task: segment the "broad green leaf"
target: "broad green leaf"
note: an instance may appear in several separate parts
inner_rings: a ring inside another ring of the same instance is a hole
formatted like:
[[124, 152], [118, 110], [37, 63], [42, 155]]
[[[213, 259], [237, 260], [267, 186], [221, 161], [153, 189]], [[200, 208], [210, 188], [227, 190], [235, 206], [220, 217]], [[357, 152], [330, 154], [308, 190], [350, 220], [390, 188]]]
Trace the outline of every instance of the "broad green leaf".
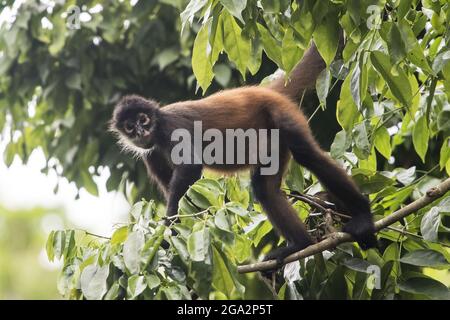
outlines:
[[432, 299], [436, 299], [449, 300], [450, 298], [450, 291], [445, 285], [438, 281], [433, 279], [427, 278], [422, 278], [416, 277], [418, 278], [411, 278], [405, 281], [400, 282], [398, 285], [399, 288], [404, 291], [415, 294], [419, 294], [427, 296]]
[[303, 54], [303, 50], [297, 45], [294, 39], [294, 32], [292, 28], [288, 28], [286, 31], [282, 41], [282, 59], [283, 67], [285, 71], [288, 75], [295, 66], [300, 60]]
[[316, 85], [315, 86], [317, 95], [322, 106], [324, 109], [326, 106], [326, 99], [328, 95], [330, 88], [331, 80], [331, 76], [330, 69], [326, 67], [319, 75], [316, 81]]
[[388, 34], [388, 39], [387, 43], [389, 47], [389, 51], [392, 63], [396, 65], [396, 64], [400, 62], [405, 58], [407, 53], [406, 50], [404, 41], [398, 28], [396, 24], [394, 23], [390, 23], [390, 28]]
[[352, 96], [357, 106], [360, 111], [362, 108], [362, 103], [365, 98], [367, 89], [368, 81], [367, 68], [364, 62], [364, 58], [360, 58], [360, 61], [356, 65], [353, 70], [351, 74], [350, 87]]
[[390, 137], [386, 127], [382, 126], [376, 130], [374, 142], [376, 149], [387, 159], [391, 158], [392, 149], [390, 141]]
[[230, 225], [225, 209], [220, 209], [214, 216], [214, 222], [216, 226], [220, 229], [224, 231], [231, 232]]
[[344, 155], [345, 151], [350, 147], [351, 143], [351, 139], [349, 139], [345, 130], [340, 130], [336, 135], [330, 149], [330, 153], [332, 158], [336, 159]]
[[247, 0], [219, 0], [226, 9], [234, 16], [244, 23], [244, 21], [242, 17], [242, 12], [245, 8], [247, 4]]
[[62, 256], [65, 248], [66, 240], [65, 231], [61, 230], [57, 230], [59, 231], [56, 231], [53, 237], [53, 247], [54, 255], [56, 259], [60, 259]]
[[205, 228], [198, 231], [193, 232], [189, 237], [187, 243], [187, 249], [189, 253], [190, 257], [192, 261], [204, 261], [206, 257], [209, 253], [208, 253], [210, 245], [210, 237], [208, 228]]
[[127, 239], [128, 233], [128, 229], [127, 225], [116, 230], [113, 234], [110, 241], [111, 245], [121, 244]]
[[134, 299], [145, 290], [147, 286], [145, 281], [145, 277], [144, 276], [140, 276], [135, 274], [136, 275], [133, 275], [128, 279], [127, 296], [128, 299]]
[[408, 253], [403, 256], [400, 260], [400, 262], [416, 266], [425, 267], [431, 267], [435, 268], [446, 267], [450, 267], [450, 265], [445, 258], [441, 253], [433, 250], [425, 249], [420, 249]]
[[123, 246], [123, 256], [125, 264], [130, 273], [134, 274], [138, 272], [141, 259], [141, 255], [140, 254], [145, 242], [144, 235], [141, 231], [132, 231], [128, 236]]
[[335, 12], [331, 12], [323, 18], [321, 23], [317, 26], [313, 34], [314, 40], [319, 52], [326, 63], [328, 67], [334, 59], [337, 51], [339, 39], [339, 29], [338, 16]]
[[371, 146], [368, 137], [365, 122], [363, 122], [355, 126], [353, 133], [354, 140], [355, 142], [355, 147], [358, 149], [354, 151], [360, 159], [367, 159], [367, 158], [370, 154], [371, 150]]
[[151, 274], [145, 276], [147, 285], [150, 289], [154, 289], [158, 287], [161, 283], [161, 281], [158, 276]]
[[108, 291], [104, 297], [104, 300], [115, 300], [119, 297], [118, 296], [120, 290], [120, 286], [118, 282], [116, 282], [110, 287]]
[[410, 26], [405, 20], [398, 21], [398, 27], [404, 42], [406, 46], [407, 55], [409, 60], [414, 64], [423, 70], [426, 74], [433, 74], [433, 71], [430, 66], [423, 52], [423, 50], [416, 38], [413, 31]]
[[438, 207], [433, 207], [427, 212], [426, 212], [422, 218], [420, 227], [420, 231], [424, 239], [428, 241], [435, 242], [437, 241], [438, 237], [438, 231], [440, 224], [440, 218], [441, 220], [439, 209]]
[[204, 94], [211, 83], [214, 75], [213, 74], [210, 53], [211, 48], [208, 42], [209, 37], [208, 32], [209, 24], [204, 24], [199, 31], [195, 39], [192, 54], [192, 66], [194, 74], [199, 84], [202, 88]]
[[84, 268], [81, 274], [80, 281], [81, 290], [85, 298], [89, 300], [99, 300], [103, 298], [107, 291], [107, 285], [106, 281], [108, 277], [109, 273], [109, 264], [102, 267], [92, 264]]
[[345, 275], [343, 266], [338, 266], [328, 278], [320, 294], [320, 299], [332, 299], [343, 300], [347, 299], [347, 284], [345, 280]]
[[427, 121], [425, 116], [421, 116], [417, 121], [413, 129], [413, 144], [416, 151], [424, 163], [425, 163], [425, 158], [427, 151], [428, 147], [429, 135], [429, 130], [427, 125]]
[[214, 288], [223, 293], [230, 299], [239, 297], [238, 291], [235, 285], [236, 280], [233, 279], [233, 275], [231, 273], [222, 257], [215, 247], [213, 245], [212, 249], [213, 253], [213, 266], [214, 264], [213, 273], [213, 280], [212, 284]]
[[261, 3], [265, 13], [266, 13], [284, 14], [285, 9], [286, 11], [290, 4], [290, 0], [261, 0]]
[[413, 166], [407, 169], [401, 168], [400, 168], [396, 170], [396, 177], [399, 182], [406, 186], [411, 184], [415, 180], [416, 176], [416, 168], [417, 167]]
[[347, 132], [351, 132], [353, 129], [360, 116], [360, 114], [351, 94], [350, 83], [351, 77], [349, 76], [345, 79], [341, 89], [340, 98], [337, 105], [336, 114], [337, 119], [342, 128]]
[[224, 32], [224, 48], [230, 60], [234, 62], [237, 68], [245, 80], [245, 75], [248, 61], [250, 60], [251, 46], [250, 40], [244, 37], [241, 29], [233, 17], [229, 14], [222, 13], [223, 20]]
[[194, 18], [195, 14], [203, 8], [208, 2], [208, 0], [191, 0], [187, 5], [184, 11], [180, 14], [182, 25], [181, 31], [182, 29], [182, 32], [187, 22], [192, 23]]
[[398, 74], [394, 76], [391, 71], [392, 67], [389, 60], [389, 56], [380, 51], [375, 51], [371, 53], [371, 61], [373, 65], [378, 72], [386, 82], [394, 96], [405, 106], [408, 107], [412, 99], [412, 95], [411, 88], [408, 78], [406, 74], [403, 70], [399, 69], [397, 70]]
[[281, 46], [276, 39], [272, 36], [268, 30], [261, 25], [257, 24], [258, 29], [264, 49], [264, 50], [269, 58], [273, 61], [280, 67], [282, 67], [282, 59]]

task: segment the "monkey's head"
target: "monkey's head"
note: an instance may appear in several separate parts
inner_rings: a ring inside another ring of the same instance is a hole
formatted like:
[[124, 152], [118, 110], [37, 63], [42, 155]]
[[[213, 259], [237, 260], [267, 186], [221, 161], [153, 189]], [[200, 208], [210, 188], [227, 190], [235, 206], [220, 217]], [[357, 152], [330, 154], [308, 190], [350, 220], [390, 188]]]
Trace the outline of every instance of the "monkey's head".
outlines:
[[113, 113], [113, 116], [110, 122], [110, 130], [119, 137], [119, 143], [126, 149], [131, 149], [137, 153], [141, 153], [152, 148], [154, 144], [154, 131], [156, 123], [156, 115], [159, 110], [157, 102], [135, 95], [130, 95], [122, 98], [116, 106]]

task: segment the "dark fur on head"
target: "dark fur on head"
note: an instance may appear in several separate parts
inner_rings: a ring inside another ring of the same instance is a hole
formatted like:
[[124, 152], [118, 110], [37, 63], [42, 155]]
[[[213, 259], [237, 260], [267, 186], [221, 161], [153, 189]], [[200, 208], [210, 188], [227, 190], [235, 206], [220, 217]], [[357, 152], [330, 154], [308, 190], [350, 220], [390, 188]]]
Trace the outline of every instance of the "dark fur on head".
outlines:
[[159, 107], [158, 102], [135, 95], [129, 95], [122, 98], [115, 107], [109, 127], [110, 131], [114, 133], [119, 138], [119, 143], [125, 151], [130, 151], [136, 156], [142, 156], [151, 150], [154, 145], [154, 135], [157, 123], [159, 112]]

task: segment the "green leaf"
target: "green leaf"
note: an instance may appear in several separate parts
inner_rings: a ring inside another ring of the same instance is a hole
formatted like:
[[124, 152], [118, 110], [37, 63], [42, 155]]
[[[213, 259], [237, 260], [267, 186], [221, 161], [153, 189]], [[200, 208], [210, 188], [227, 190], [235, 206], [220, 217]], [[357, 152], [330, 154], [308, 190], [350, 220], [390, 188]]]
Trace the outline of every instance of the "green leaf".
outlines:
[[330, 88], [331, 80], [331, 76], [330, 69], [326, 67], [319, 75], [316, 81], [316, 85], [315, 86], [317, 95], [322, 106], [325, 107], [326, 105], [326, 99], [328, 95]]
[[435, 268], [446, 267], [448, 268], [450, 265], [445, 258], [440, 252], [428, 249], [419, 249], [408, 253], [403, 256], [399, 261], [406, 264], [423, 267], [431, 267]]
[[127, 239], [128, 233], [128, 226], [124, 226], [116, 230], [113, 234], [110, 241], [111, 245], [114, 245], [121, 244]]
[[400, 31], [395, 23], [390, 23], [390, 29], [388, 33], [388, 39], [387, 43], [389, 47], [389, 51], [392, 63], [396, 64], [402, 61], [406, 56], [406, 51], [405, 44], [401, 35]]
[[337, 159], [344, 155], [345, 151], [349, 148], [351, 143], [351, 139], [348, 139], [348, 136], [345, 130], [340, 130], [336, 135], [332, 144], [330, 148], [330, 153], [332, 158]]
[[398, 22], [398, 28], [403, 39], [403, 42], [406, 46], [407, 55], [409, 60], [428, 74], [433, 74], [433, 71], [430, 66], [424, 54], [421, 46], [418, 42], [409, 24], [403, 19]]
[[145, 276], [147, 285], [151, 290], [157, 288], [161, 283], [161, 281], [158, 276], [151, 274]]
[[[230, 299], [235, 299], [240, 297], [239, 291], [243, 292], [243, 287], [234, 279], [232, 274], [224, 260], [220, 254], [214, 246], [212, 247], [213, 255], [213, 266], [214, 264], [213, 273], [213, 279], [212, 284], [214, 288], [223, 293]], [[238, 291], [236, 287], [237, 283], [240, 287]]]
[[223, 13], [224, 39], [224, 49], [228, 55], [229, 59], [235, 63], [237, 68], [245, 80], [245, 75], [247, 67], [247, 64], [250, 59], [251, 48], [251, 44], [249, 40], [243, 37], [241, 29], [235, 20], [231, 15]]
[[51, 55], [55, 56], [59, 55], [58, 54], [63, 48], [65, 44], [66, 36], [66, 30], [67, 32], [66, 26], [65, 19], [62, 18], [61, 15], [55, 15], [53, 21], [52, 19], [53, 27], [52, 32], [51, 43], [49, 47], [49, 51]]
[[287, 10], [290, 4], [290, 0], [261, 0], [261, 3], [265, 13], [283, 14], [285, 10]]
[[390, 159], [392, 151], [392, 149], [390, 141], [390, 137], [387, 128], [383, 126], [377, 129], [375, 135], [374, 143], [376, 148], [386, 159]]
[[356, 147], [359, 152], [355, 152], [360, 159], [367, 159], [367, 158], [370, 154], [371, 150], [371, 146], [368, 137], [365, 122], [363, 122], [355, 126], [354, 131], [355, 132], [353, 132], [355, 144]]
[[401, 168], [396, 169], [396, 177], [399, 182], [406, 186], [411, 184], [415, 180], [416, 176], [416, 167], [414, 166], [412, 167], [407, 169]]
[[48, 237], [46, 244], [46, 249], [48, 260], [51, 262], [53, 262], [55, 256], [53, 244], [54, 243], [54, 239], [55, 231], [51, 231]]
[[356, 65], [351, 74], [351, 81], [350, 85], [351, 91], [352, 96], [357, 106], [361, 111], [362, 107], [362, 103], [366, 95], [368, 78], [366, 65], [362, 57]]
[[450, 298], [450, 291], [445, 285], [440, 282], [433, 279], [427, 278], [411, 278], [407, 280], [399, 283], [398, 286], [401, 290], [411, 293], [424, 295], [432, 299], [436, 299], [449, 300]]
[[423, 163], [425, 163], [425, 157], [427, 152], [428, 146], [429, 136], [429, 132], [427, 124], [427, 121], [425, 116], [421, 116], [417, 121], [413, 129], [413, 144], [415, 149], [417, 153], [420, 157]]
[[204, 261], [209, 252], [210, 241], [209, 228], [205, 228], [198, 231], [192, 233], [188, 238], [187, 245], [187, 249], [189, 253], [190, 257], [192, 261]]
[[285, 33], [282, 42], [282, 61], [283, 67], [285, 71], [288, 75], [295, 66], [300, 60], [303, 55], [303, 51], [296, 43], [294, 39], [294, 31], [292, 28], [288, 28]]
[[209, 52], [208, 33], [209, 24], [204, 24], [199, 31], [195, 39], [193, 48], [192, 57], [192, 66], [194, 74], [196, 78], [204, 93], [210, 85], [212, 81], [214, 75], [213, 74], [211, 61]]
[[438, 231], [440, 224], [440, 218], [441, 220], [439, 209], [437, 206], [431, 208], [428, 212], [426, 212], [422, 218], [420, 228], [421, 233], [424, 239], [428, 241], [435, 242], [437, 241], [438, 237]]
[[341, 89], [340, 98], [337, 105], [336, 114], [337, 119], [342, 128], [347, 132], [351, 132], [353, 129], [360, 116], [358, 109], [351, 95], [350, 82], [351, 77], [347, 76], [343, 84]]
[[109, 289], [105, 296], [104, 295], [104, 300], [116, 300], [118, 297], [120, 289], [120, 287], [119, 283], [115, 282], [117, 283], [113, 283], [113, 284]]
[[405, 73], [402, 69], [398, 69], [398, 75], [393, 75], [391, 71], [392, 70], [392, 66], [389, 61], [389, 56], [380, 51], [375, 51], [370, 54], [371, 61], [373, 65], [378, 72], [383, 78], [386, 82], [394, 96], [405, 106], [408, 107], [412, 99], [412, 95], [411, 88], [408, 78]]
[[344, 268], [342, 266], [338, 266], [328, 278], [320, 294], [320, 299], [330, 299], [343, 300], [347, 299], [347, 284], [345, 278]]
[[225, 8], [234, 16], [244, 23], [244, 21], [242, 17], [242, 11], [246, 8], [247, 2], [247, 0], [220, 0], [220, 1]]
[[141, 259], [140, 254], [145, 242], [144, 235], [141, 231], [132, 231], [128, 236], [123, 246], [123, 256], [125, 265], [130, 273], [134, 274], [138, 272]]
[[323, 18], [321, 23], [317, 26], [313, 34], [314, 41], [320, 54], [326, 63], [328, 67], [334, 59], [337, 51], [339, 39], [339, 30], [340, 28], [338, 20], [338, 14], [335, 12], [331, 12]]
[[85, 298], [89, 300], [100, 300], [106, 294], [107, 290], [107, 285], [106, 281], [108, 277], [109, 273], [109, 265], [107, 265], [100, 267], [97, 265], [91, 264], [84, 268], [81, 274], [80, 279], [80, 284], [81, 290]]
[[127, 294], [127, 298], [130, 299], [134, 299], [138, 296], [145, 290], [147, 286], [145, 280], [145, 276], [133, 275], [128, 279]]
[[272, 36], [268, 30], [261, 25], [257, 24], [258, 31], [259, 31], [262, 42], [264, 49], [264, 50], [269, 58], [273, 61], [280, 67], [282, 67], [282, 61], [281, 44], [278, 43], [276, 39]]
[[65, 247], [66, 242], [65, 235], [65, 231], [61, 230], [57, 230], [59, 231], [56, 231], [53, 237], [53, 247], [54, 255], [56, 259], [60, 259], [62, 257]]
[[133, 217], [134, 221], [137, 221], [141, 215], [144, 207], [144, 202], [140, 201], [136, 203], [135, 203], [131, 209], [130, 211], [130, 215]]
[[208, 0], [190, 0], [185, 9], [180, 15], [181, 21], [182, 21], [182, 25], [181, 29], [183, 32], [185, 25], [187, 22], [192, 23], [193, 20], [196, 13], [202, 9], [208, 2]]
[[214, 217], [214, 222], [216, 226], [220, 229], [224, 231], [231, 232], [230, 224], [227, 217], [226, 210], [222, 208], [218, 211], [217, 212]]

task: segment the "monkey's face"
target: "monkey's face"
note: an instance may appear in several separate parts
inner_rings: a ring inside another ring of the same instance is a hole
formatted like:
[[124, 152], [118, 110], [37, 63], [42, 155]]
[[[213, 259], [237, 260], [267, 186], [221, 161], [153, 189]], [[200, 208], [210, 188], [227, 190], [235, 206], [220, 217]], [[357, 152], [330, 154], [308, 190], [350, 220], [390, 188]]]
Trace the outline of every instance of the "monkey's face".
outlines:
[[111, 124], [111, 130], [119, 134], [121, 144], [125, 147], [130, 147], [130, 143], [135, 146], [142, 149], [150, 149], [153, 145], [153, 132], [156, 118], [155, 114], [158, 109], [157, 103], [151, 100], [148, 100], [138, 96], [128, 96], [123, 98], [115, 108], [113, 118]]
[[151, 147], [151, 120], [150, 115], [143, 112], [137, 112], [134, 116], [127, 119], [122, 123], [122, 130], [125, 134], [129, 140], [130, 140], [137, 146], [142, 148], [147, 149]]

